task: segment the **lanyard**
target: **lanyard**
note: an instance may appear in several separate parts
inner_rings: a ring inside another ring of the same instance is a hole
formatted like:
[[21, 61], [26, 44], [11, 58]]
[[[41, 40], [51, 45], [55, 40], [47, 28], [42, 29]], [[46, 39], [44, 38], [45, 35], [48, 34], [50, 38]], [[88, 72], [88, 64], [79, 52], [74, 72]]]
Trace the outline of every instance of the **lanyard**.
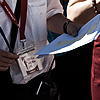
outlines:
[[5, 12], [9, 17], [15, 24], [20, 30], [20, 40], [22, 40], [26, 39], [24, 32], [25, 32], [26, 16], [27, 12], [27, 0], [21, 0], [21, 19], [20, 28], [17, 21], [17, 20], [9, 6], [6, 2], [7, 1], [3, 0], [1, 2], [0, 0], [0, 4]]

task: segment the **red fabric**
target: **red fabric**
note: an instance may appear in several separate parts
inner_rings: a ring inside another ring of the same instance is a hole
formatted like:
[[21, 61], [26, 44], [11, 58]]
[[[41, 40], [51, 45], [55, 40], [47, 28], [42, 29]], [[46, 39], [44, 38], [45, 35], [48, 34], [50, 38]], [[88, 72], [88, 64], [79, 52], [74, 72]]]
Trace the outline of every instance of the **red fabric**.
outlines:
[[1, 3], [0, 1], [0, 4], [4, 10], [5, 12], [8, 16], [17, 26], [19, 28], [17, 20], [9, 6], [6, 2], [5, 0]]
[[[20, 38], [21, 40], [26, 39], [24, 32], [25, 33], [26, 18], [27, 16], [27, 0], [21, 0], [21, 24], [20, 29], [21, 27], [20, 34]], [[23, 8], [24, 8], [24, 9], [23, 10]]]
[[4, 10], [5, 12], [8, 16], [16, 25], [20, 30], [20, 39], [22, 40], [26, 38], [24, 33], [25, 31], [25, 27], [27, 14], [27, 0], [21, 0], [21, 25], [19, 28], [17, 20], [9, 6], [6, 2], [5, 0], [2, 2], [0, 2], [0, 4]]
[[93, 53], [92, 62], [91, 76], [91, 88], [92, 100], [100, 100], [100, 34], [98, 38], [98, 39], [94, 41]]

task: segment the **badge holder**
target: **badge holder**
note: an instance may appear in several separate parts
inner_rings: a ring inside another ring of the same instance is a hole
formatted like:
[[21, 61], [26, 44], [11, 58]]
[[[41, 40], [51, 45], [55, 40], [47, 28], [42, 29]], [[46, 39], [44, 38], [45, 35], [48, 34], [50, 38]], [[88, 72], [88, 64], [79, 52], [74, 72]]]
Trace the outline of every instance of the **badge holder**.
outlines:
[[[37, 72], [35, 71], [39, 71], [43, 69], [40, 57], [39, 60], [36, 55], [33, 55], [37, 52], [36, 49], [33, 45], [30, 46], [26, 48], [24, 46], [23, 49], [17, 53], [19, 55], [18, 62], [19, 65], [21, 70], [24, 77], [28, 75]], [[23, 45], [25, 45], [24, 43]]]
[[[18, 51], [19, 59], [15, 61], [19, 64], [19, 65], [23, 75], [24, 76], [31, 74], [35, 72], [43, 69], [41, 61], [41, 59], [35, 58], [38, 56], [34, 55], [36, 52], [37, 52], [34, 46], [33, 45], [29, 47], [21, 50], [19, 53]], [[10, 52], [13, 53], [13, 51], [9, 44], [9, 43], [1, 27], [0, 26], [0, 31], [2, 36], [6, 43], [8, 47]]]

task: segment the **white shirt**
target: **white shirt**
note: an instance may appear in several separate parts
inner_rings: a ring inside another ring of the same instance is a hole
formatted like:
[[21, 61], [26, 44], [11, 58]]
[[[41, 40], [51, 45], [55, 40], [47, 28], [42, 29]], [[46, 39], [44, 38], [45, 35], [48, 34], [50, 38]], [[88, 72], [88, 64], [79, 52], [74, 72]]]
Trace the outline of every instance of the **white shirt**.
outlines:
[[[46, 20], [52, 16], [58, 13], [62, 13], [63, 11], [62, 7], [59, 1], [60, 0], [28, 0], [27, 15], [25, 30], [25, 33], [26, 39], [33, 43], [37, 49], [38, 50], [42, 49], [43, 47], [47, 45], [47, 24]], [[30, 80], [43, 72], [46, 72], [49, 68], [53, 58], [53, 54], [52, 56], [46, 56], [41, 59], [42, 64], [44, 69], [38, 72], [33, 74], [26, 77], [23, 77], [19, 67], [15, 62], [10, 68], [10, 71], [13, 82], [13, 83], [20, 84], [24, 84], [28, 82]], [[12, 23], [10, 18], [8, 17], [0, 5], [0, 25], [2, 28], [8, 40], [10, 41], [10, 32]], [[0, 49], [7, 51], [9, 50], [6, 44], [1, 35], [0, 36], [0, 40], [1, 46], [0, 44]], [[6, 1], [14, 13], [16, 2], [18, 0], [6, 0]], [[16, 42], [14, 51], [16, 51], [20, 46], [20, 37], [19, 32], [18, 30], [18, 34]]]

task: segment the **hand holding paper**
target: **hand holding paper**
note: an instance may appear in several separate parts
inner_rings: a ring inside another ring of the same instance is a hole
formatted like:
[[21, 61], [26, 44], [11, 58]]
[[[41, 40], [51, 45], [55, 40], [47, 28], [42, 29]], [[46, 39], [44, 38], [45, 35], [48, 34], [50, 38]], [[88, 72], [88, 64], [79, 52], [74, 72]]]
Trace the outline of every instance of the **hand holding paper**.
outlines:
[[43, 56], [52, 54], [56, 54], [66, 52], [74, 49], [84, 45], [91, 42], [97, 38], [100, 33], [100, 14], [96, 16], [87, 23], [79, 30], [78, 35], [79, 36], [74, 37], [70, 35], [66, 34], [62, 34], [62, 35], [58, 37], [53, 41], [42, 49], [35, 54], [38, 55], [42, 57]]

